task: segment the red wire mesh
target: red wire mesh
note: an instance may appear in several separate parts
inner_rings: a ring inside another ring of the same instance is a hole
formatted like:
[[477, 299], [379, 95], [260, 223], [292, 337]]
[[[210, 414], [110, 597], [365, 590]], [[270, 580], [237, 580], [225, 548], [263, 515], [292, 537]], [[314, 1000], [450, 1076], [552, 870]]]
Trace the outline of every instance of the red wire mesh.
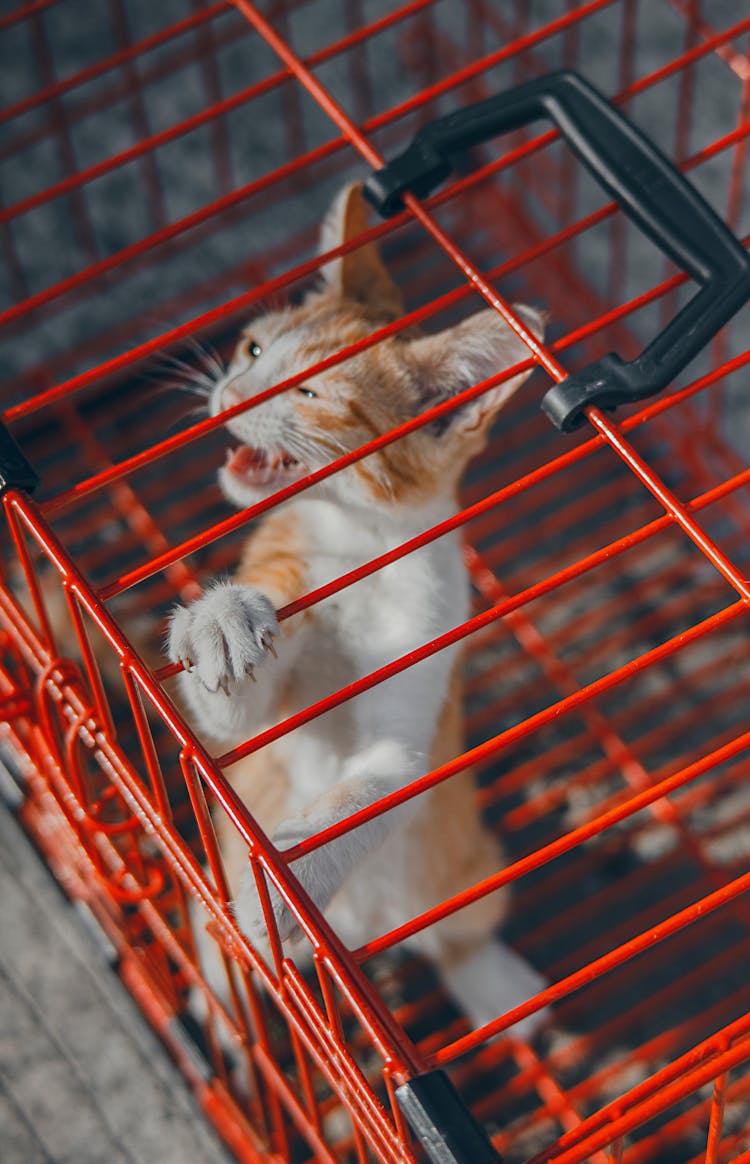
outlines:
[[[317, 273], [316, 228], [333, 192], [401, 147], [427, 119], [554, 67], [577, 67], [650, 131], [742, 238], [749, 234], [747, 148], [750, 131], [750, 17], [721, 0], [370, 3], [299, 0], [158, 6], [115, 0], [92, 9], [78, 0], [37, 0], [0, 15], [13, 93], [0, 116], [4, 198], [0, 221], [5, 267], [0, 324], [8, 340], [3, 419], [43, 479], [38, 499], [8, 491], [0, 607], [2, 754], [23, 785], [22, 816], [67, 892], [87, 903], [119, 952], [121, 973], [239, 1160], [399, 1161], [426, 1158], [394, 1099], [398, 1084], [441, 1066], [507, 1162], [750, 1161], [748, 854], [745, 605], [747, 601], [747, 314], [731, 324], [667, 396], [613, 418], [591, 409], [584, 431], [561, 438], [537, 408], [549, 383], [611, 348], [630, 358], [690, 291], [591, 184], [551, 131], [523, 130], [475, 152], [471, 166], [431, 199], [372, 229], [409, 304], [406, 316], [364, 343], [417, 323], [442, 327], [482, 296], [503, 314], [514, 297], [545, 306], [550, 338], [528, 352], [540, 371], [507, 412], [487, 452], [474, 464], [456, 517], [367, 566], [368, 573], [460, 527], [475, 592], [472, 619], [422, 652], [465, 642], [469, 753], [280, 857], [221, 774], [232, 760], [417, 661], [409, 656], [223, 756], [210, 756], [176, 710], [158, 620], [235, 562], [249, 523], [268, 506], [229, 515], [213, 482], [225, 422], [244, 405], [211, 419], [188, 417], [178, 394], [158, 390], [200, 363], [191, 336], [229, 352], [240, 323], [275, 295], [296, 295]], [[483, 809], [508, 851], [508, 867], [397, 930], [349, 952], [290, 880], [285, 862], [472, 764]], [[548, 977], [550, 989], [476, 1032], [451, 1003], [432, 970], [402, 948], [407, 936], [506, 884], [514, 888], [507, 938]], [[314, 951], [314, 973], [303, 975], [278, 947], [267, 966], [235, 929], [209, 803], [222, 805], [246, 842], [262, 893], [269, 877], [295, 912]], [[198, 948], [205, 925], [225, 965], [226, 990], [209, 988]], [[531, 1043], [503, 1033], [519, 1018], [552, 1002], [553, 1020]], [[287, 619], [356, 579], [349, 575], [279, 612]]]

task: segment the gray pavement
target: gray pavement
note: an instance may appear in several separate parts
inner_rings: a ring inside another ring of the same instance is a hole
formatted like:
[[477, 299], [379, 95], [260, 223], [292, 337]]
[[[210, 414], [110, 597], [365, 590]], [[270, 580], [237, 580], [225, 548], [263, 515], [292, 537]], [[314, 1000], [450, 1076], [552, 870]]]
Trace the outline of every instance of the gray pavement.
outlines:
[[5, 1164], [228, 1164], [229, 1158], [203, 1118], [175, 1067], [109, 965], [78, 913], [65, 899], [5, 803], [0, 798], [0, 1160]]

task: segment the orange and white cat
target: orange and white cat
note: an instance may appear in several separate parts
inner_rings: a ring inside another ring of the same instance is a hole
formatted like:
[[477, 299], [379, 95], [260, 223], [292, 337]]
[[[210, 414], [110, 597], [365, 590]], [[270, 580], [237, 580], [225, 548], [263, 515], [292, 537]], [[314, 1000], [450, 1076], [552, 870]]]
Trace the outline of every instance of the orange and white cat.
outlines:
[[[196, 602], [175, 610], [170, 621], [169, 657], [184, 664], [181, 689], [199, 732], [231, 747], [453, 628], [469, 616], [469, 586], [459, 539], [452, 532], [278, 624], [275, 610], [384, 553], [456, 512], [459, 481], [468, 462], [484, 445], [492, 420], [528, 372], [489, 390], [439, 423], [428, 424], [271, 510], [252, 533], [232, 581], [214, 583]], [[218, 477], [226, 497], [240, 508], [251, 505], [473, 384], [527, 357], [527, 349], [495, 312], [487, 309], [436, 335], [397, 335], [227, 421], [235, 443]], [[282, 851], [414, 780], [463, 751], [459, 649], [444, 649], [237, 763], [227, 774], [251, 812]], [[502, 851], [480, 820], [471, 773], [465, 772], [295, 861], [290, 868], [345, 942], [357, 947], [501, 868]], [[308, 368], [401, 315], [403, 304], [372, 243], [326, 264], [322, 283], [297, 305], [260, 316], [245, 330], [226, 372], [215, 382], [209, 403], [214, 415]], [[504, 911], [504, 894], [494, 893], [417, 934], [411, 943], [436, 962], [446, 986], [477, 1024], [489, 1021], [544, 987], [539, 974], [494, 936]], [[215, 823], [239, 926], [260, 949], [267, 947], [266, 929], [242, 839], [222, 813]], [[360, 186], [354, 183], [339, 194], [323, 226], [323, 252], [353, 239], [368, 226]], [[277, 896], [275, 907], [281, 939], [294, 942], [296, 921]], [[544, 330], [538, 313], [517, 304], [516, 310], [538, 336]], [[539, 1015], [522, 1025], [533, 1031]]]

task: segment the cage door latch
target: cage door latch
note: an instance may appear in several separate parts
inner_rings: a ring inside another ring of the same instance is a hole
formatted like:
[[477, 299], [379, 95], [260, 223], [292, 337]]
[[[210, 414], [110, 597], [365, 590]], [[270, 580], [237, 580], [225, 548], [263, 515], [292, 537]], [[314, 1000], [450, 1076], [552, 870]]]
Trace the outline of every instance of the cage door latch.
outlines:
[[404, 152], [364, 181], [364, 193], [382, 216], [389, 217], [403, 208], [402, 196], [407, 190], [423, 198], [450, 174], [454, 155], [490, 138], [544, 117], [551, 119], [568, 145], [620, 207], [660, 249], [701, 286], [699, 291], [634, 361], [626, 362], [614, 352], [565, 378], [546, 393], [541, 408], [561, 431], [569, 431], [584, 422], [586, 406], [612, 407], [645, 398], [665, 388], [750, 297], [750, 255], [699, 193], [653, 143], [580, 74], [563, 69], [532, 80], [423, 126]]

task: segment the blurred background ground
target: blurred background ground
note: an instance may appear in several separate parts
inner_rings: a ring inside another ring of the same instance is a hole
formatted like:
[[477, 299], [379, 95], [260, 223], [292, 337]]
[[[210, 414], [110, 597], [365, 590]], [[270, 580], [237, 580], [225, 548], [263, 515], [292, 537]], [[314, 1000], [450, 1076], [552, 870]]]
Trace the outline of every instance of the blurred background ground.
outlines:
[[103, 947], [64, 896], [18, 826], [6, 801], [0, 799], [0, 1132], [2, 1164], [168, 1164], [228, 1164], [229, 1159], [201, 1115], [184, 1082], [109, 965]]

